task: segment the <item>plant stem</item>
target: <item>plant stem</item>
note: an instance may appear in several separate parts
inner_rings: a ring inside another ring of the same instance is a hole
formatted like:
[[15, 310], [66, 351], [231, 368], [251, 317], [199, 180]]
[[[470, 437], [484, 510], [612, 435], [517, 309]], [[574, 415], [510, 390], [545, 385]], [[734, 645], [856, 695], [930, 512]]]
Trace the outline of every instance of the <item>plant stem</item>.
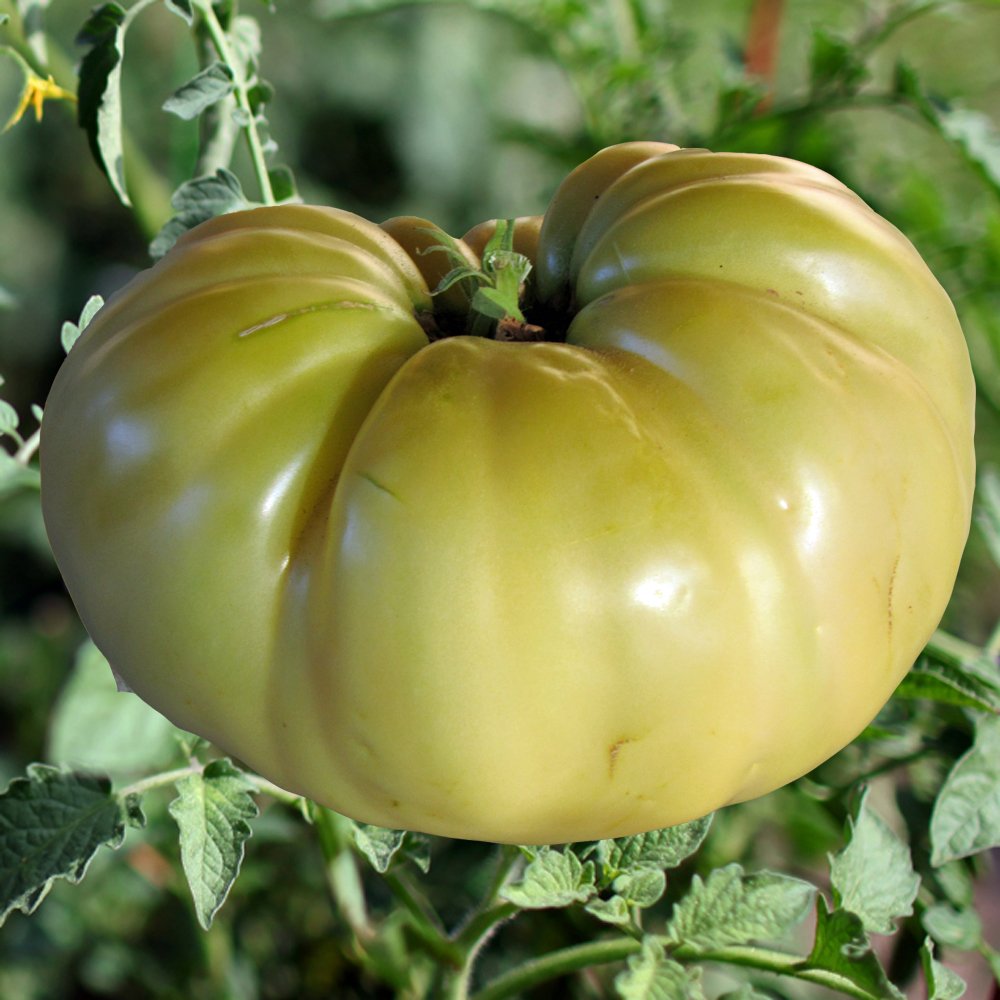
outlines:
[[508, 881], [512, 873], [521, 860], [519, 848], [504, 844], [500, 849], [497, 865], [487, 890], [478, 904], [455, 930], [451, 937], [469, 957], [470, 966], [476, 953], [494, 929], [517, 912], [518, 907], [506, 902], [497, 902], [499, 892]]
[[26, 440], [22, 441], [13, 456], [15, 460], [22, 465], [27, 466], [30, 461], [38, 450], [40, 443], [41, 428], [39, 426]]
[[294, 807], [299, 806], [303, 801], [303, 797], [296, 793], [289, 792], [257, 774], [246, 771], [243, 776], [256, 788], [259, 793], [266, 795], [286, 805]]
[[500, 849], [495, 870], [487, 890], [478, 904], [452, 934], [449, 942], [455, 949], [459, 959], [456, 965], [456, 972], [446, 978], [444, 994], [450, 1000], [466, 1000], [475, 962], [479, 952], [499, 925], [517, 914], [519, 908], [507, 902], [497, 902], [499, 892], [508, 881], [521, 859], [519, 848], [504, 844]]
[[877, 1000], [871, 993], [845, 977], [831, 970], [803, 967], [803, 958], [782, 952], [748, 946], [736, 946], [715, 950], [701, 951], [695, 947], [680, 945], [671, 956], [680, 961], [715, 962], [768, 972], [780, 976], [787, 976], [822, 986], [858, 1000]]
[[499, 976], [472, 996], [471, 1000], [500, 1000], [505, 997], [515, 996], [543, 982], [570, 974], [592, 966], [622, 961], [641, 950], [640, 942], [628, 937], [589, 942], [555, 951], [531, 960]]
[[[589, 942], [559, 950], [529, 961], [503, 974], [472, 996], [471, 1000], [497, 1000], [518, 995], [543, 982], [599, 965], [622, 961], [641, 950], [642, 942], [626, 937]], [[804, 967], [800, 956], [754, 947], [731, 947], [705, 951], [689, 945], [677, 946], [676, 941], [660, 936], [658, 940], [668, 949], [671, 958], [683, 962], [712, 962], [742, 967], [817, 984], [858, 1000], [875, 1000], [872, 994], [843, 976], [828, 970]]]
[[324, 857], [326, 878], [335, 906], [362, 946], [374, 936], [375, 932], [369, 920], [364, 890], [356, 860], [350, 848], [348, 821], [330, 810], [317, 806], [314, 819], [320, 845]]
[[255, 175], [260, 186], [262, 204], [271, 205], [276, 203], [260, 136], [248, 96], [248, 83], [244, 66], [235, 58], [228, 36], [220, 23], [210, 0], [197, 0], [197, 5], [202, 14], [206, 28], [220, 58], [234, 73], [233, 95], [238, 110], [247, 120], [243, 127]]
[[123, 798], [132, 795], [140, 795], [157, 788], [172, 784], [181, 779], [200, 772], [204, 770], [204, 766], [199, 762], [193, 762], [185, 767], [153, 775], [138, 781], [119, 790], [118, 795]]
[[441, 925], [439, 918], [430, 905], [409, 883], [403, 876], [391, 872], [383, 875], [383, 880], [394, 896], [404, 907], [412, 918], [410, 926], [420, 940], [421, 944], [437, 963], [453, 969], [460, 969], [464, 967], [466, 960], [465, 952], [448, 938]]

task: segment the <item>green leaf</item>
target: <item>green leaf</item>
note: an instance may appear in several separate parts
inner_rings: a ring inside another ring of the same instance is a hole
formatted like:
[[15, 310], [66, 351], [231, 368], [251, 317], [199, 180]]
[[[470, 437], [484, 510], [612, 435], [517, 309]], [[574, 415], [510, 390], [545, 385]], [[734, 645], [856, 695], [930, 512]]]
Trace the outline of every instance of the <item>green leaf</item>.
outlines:
[[612, 886], [614, 892], [632, 905], [642, 908], [646, 908], [657, 903], [666, 890], [666, 877], [662, 870], [647, 868], [634, 868], [615, 879]]
[[895, 96], [914, 103], [922, 103], [927, 99], [918, 75], [912, 66], [904, 60], [897, 60], [894, 66], [893, 75], [893, 92]]
[[249, 208], [249, 203], [244, 195], [238, 177], [222, 167], [215, 174], [185, 182], [176, 190], [170, 201], [176, 214], [166, 224], [152, 242], [150, 252], [155, 259], [167, 253], [181, 235], [202, 222], [218, 215]]
[[943, 898], [953, 906], [959, 909], [966, 909], [974, 905], [975, 891], [975, 879], [967, 864], [962, 861], [955, 861], [939, 867], [934, 871], [934, 879]]
[[991, 465], [981, 469], [977, 484], [975, 514], [977, 526], [982, 534], [994, 563], [1000, 568], [1000, 470]]
[[89, 46], [80, 66], [78, 90], [78, 120], [87, 135], [93, 153], [123, 205], [131, 205], [126, 189], [123, 145], [121, 93], [121, 68], [126, 21], [126, 11], [118, 3], [105, 3], [94, 11], [77, 36], [78, 43]]
[[848, 845], [831, 860], [831, 879], [837, 904], [860, 918], [866, 931], [872, 933], [891, 934], [896, 930], [895, 919], [913, 914], [912, 905], [920, 886], [919, 876], [913, 870], [909, 848], [901, 842], [883, 820], [868, 807], [868, 791], [861, 799], [856, 816], [849, 819], [851, 834]]
[[208, 763], [202, 773], [188, 776], [176, 782], [178, 797], [170, 803], [169, 812], [179, 825], [182, 866], [191, 890], [198, 919], [203, 928], [208, 929], [237, 877], [244, 853], [244, 844], [252, 832], [248, 821], [258, 815], [258, 809], [252, 795], [254, 788], [245, 775], [224, 758]]
[[852, 92], [868, 79], [868, 71], [863, 61], [858, 58], [856, 45], [852, 42], [834, 35], [821, 28], [814, 33], [810, 57], [810, 75], [812, 91], [816, 94], [831, 90], [844, 90]]
[[592, 898], [585, 908], [591, 914], [606, 922], [618, 925], [628, 924], [631, 919], [631, 907], [648, 908], [660, 900], [666, 889], [666, 876], [662, 870], [649, 867], [635, 867], [613, 879], [612, 885], [613, 895], [607, 898]]
[[814, 946], [802, 969], [824, 970], [842, 978], [847, 982], [866, 991], [870, 996], [879, 1000], [904, 1000], [903, 995], [889, 980], [877, 957], [872, 951], [860, 917], [846, 910], [839, 909], [829, 913], [824, 897], [817, 896], [817, 922]]
[[407, 831], [390, 829], [362, 823], [356, 823], [353, 830], [355, 843], [360, 851], [379, 874], [385, 874], [403, 845]]
[[631, 915], [628, 903], [622, 896], [614, 895], [608, 898], [594, 898], [589, 901], [584, 908], [589, 913], [601, 921], [617, 926], [623, 926], [629, 924], [631, 920]]
[[924, 89], [912, 67], [901, 61], [895, 65], [894, 90], [897, 97], [911, 105], [933, 129], [961, 153], [964, 158], [981, 176], [994, 191], [1000, 193], [1000, 131], [987, 114], [974, 110], [950, 106], [939, 100], [932, 99]]
[[714, 815], [709, 815], [688, 823], [656, 830], [630, 837], [599, 841], [585, 852], [583, 857], [595, 852], [602, 874], [602, 881], [611, 881], [620, 874], [638, 868], [673, 869], [685, 859], [696, 852], [707, 834]]
[[911, 699], [922, 699], [969, 708], [980, 711], [1000, 712], [1000, 685], [979, 674], [974, 674], [956, 664], [923, 657], [911, 670], [896, 690], [896, 696]]
[[935, 801], [930, 824], [930, 835], [932, 847], [932, 864], [936, 866], [958, 858], [969, 856], [1000, 845], [1000, 718], [986, 715], [978, 717], [973, 745], [954, 765]]
[[124, 839], [127, 818], [124, 804], [112, 793], [110, 781], [105, 777], [64, 771], [41, 764], [31, 764], [26, 777], [14, 779], [0, 798], [0, 925], [14, 909], [31, 914], [46, 895], [55, 879], [64, 878], [75, 884], [82, 879], [95, 853], [103, 844], [117, 849]]
[[185, 120], [192, 120], [198, 117], [202, 112], [230, 94], [234, 88], [234, 78], [233, 69], [221, 62], [216, 61], [204, 69], [174, 92], [162, 105], [163, 110]]
[[[479, 283], [486, 280], [485, 275], [479, 270], [467, 264], [463, 264], [453, 268], [442, 277], [431, 293], [436, 296], [442, 293], [461, 281], [470, 279]], [[438, 248], [427, 248], [431, 250]]]
[[941, 945], [969, 951], [977, 949], [983, 941], [982, 926], [978, 913], [972, 908], [957, 909], [945, 903], [936, 903], [928, 908], [922, 915], [921, 922], [926, 931]]
[[701, 986], [701, 970], [697, 967], [690, 970], [665, 956], [662, 946], [653, 938], [644, 938], [642, 950], [628, 959], [627, 969], [616, 977], [614, 983], [617, 994], [624, 1000], [704, 1000], [704, 993]]
[[37, 468], [24, 465], [0, 447], [0, 499], [23, 489], [33, 489], [38, 490], [40, 486], [40, 475]]
[[736, 990], [728, 992], [720, 996], [717, 1000], [770, 1000], [769, 996], [758, 992], [753, 987], [748, 984], [744, 984]]
[[592, 862], [582, 863], [574, 852], [543, 849], [534, 858], [526, 869], [520, 881], [504, 887], [501, 891], [500, 896], [524, 909], [537, 909], [563, 907], [588, 901], [596, 892], [594, 866]]
[[268, 175], [275, 200], [280, 203], [290, 202], [298, 199], [297, 188], [292, 170], [286, 166], [278, 166], [268, 170]]
[[184, 735], [165, 718], [138, 698], [136, 694], [120, 692], [106, 659], [89, 640], [80, 647], [73, 670], [57, 701], [51, 717], [48, 737], [47, 756], [50, 761], [108, 773], [115, 777], [129, 775], [166, 766], [177, 753], [178, 737]]
[[496, 288], [483, 287], [476, 290], [472, 300], [472, 309], [481, 315], [499, 321], [508, 315], [508, 301]]
[[750, 120], [768, 94], [768, 88], [760, 82], [742, 78], [724, 86], [719, 90], [716, 100], [716, 120], [714, 130], [718, 135], [736, 127]]
[[524, 322], [524, 317], [520, 309], [520, 292], [532, 268], [530, 260], [525, 256], [507, 249], [491, 250], [486, 249], [483, 254], [483, 271], [493, 288], [486, 288], [481, 291], [504, 309], [504, 314], [520, 322]]
[[982, 112], [968, 109], [957, 108], [945, 110], [939, 114], [941, 133], [963, 152], [967, 160], [977, 166], [994, 188], [1000, 190], [1000, 133], [990, 117]]
[[234, 18], [229, 29], [230, 42], [236, 59], [247, 75], [256, 65], [262, 50], [262, 38], [260, 26], [256, 19], [249, 16], [242, 15]]
[[272, 101], [274, 96], [274, 90], [273, 86], [265, 81], [259, 81], [247, 90], [247, 99], [252, 114], [257, 115], [261, 113], [264, 107]]
[[194, 12], [191, 0], [165, 0], [165, 4], [168, 9], [183, 19], [189, 26], [193, 24], [194, 18]]
[[[494, 230], [482, 251], [482, 271], [468, 266], [464, 257], [449, 245], [454, 243], [450, 237], [439, 238], [438, 243], [456, 265], [435, 288], [435, 294], [445, 290], [459, 281], [467, 279], [483, 283], [472, 295], [471, 308], [474, 317], [473, 334], [482, 329], [490, 336], [493, 324], [508, 317], [519, 323], [525, 322], [520, 306], [520, 290], [532, 266], [528, 258], [512, 250], [514, 220], [497, 220]], [[438, 249], [430, 246], [425, 253]]]
[[67, 354], [105, 302], [101, 295], [92, 295], [84, 306], [77, 323], [67, 321], [63, 323], [61, 333], [61, 343], [64, 350]]
[[687, 894], [675, 906], [665, 933], [671, 941], [701, 949], [709, 950], [761, 940], [773, 940], [781, 937], [804, 918], [811, 908], [816, 889], [808, 883], [792, 877], [767, 871], [746, 875], [737, 863], [712, 871], [705, 881], [696, 875]]
[[428, 838], [422, 835], [408, 831], [390, 829], [362, 823], [353, 823], [353, 839], [357, 848], [379, 874], [385, 874], [395, 863], [409, 859], [425, 872], [429, 870], [430, 860], [430, 844]]
[[4, 400], [0, 399], [0, 437], [5, 435], [13, 437], [17, 437], [17, 430], [20, 420], [19, 416], [15, 408], [11, 404]]
[[927, 1000], [957, 1000], [966, 992], [966, 984], [959, 975], [942, 965], [933, 956], [933, 943], [927, 938], [921, 947], [920, 954], [921, 963], [927, 988]]

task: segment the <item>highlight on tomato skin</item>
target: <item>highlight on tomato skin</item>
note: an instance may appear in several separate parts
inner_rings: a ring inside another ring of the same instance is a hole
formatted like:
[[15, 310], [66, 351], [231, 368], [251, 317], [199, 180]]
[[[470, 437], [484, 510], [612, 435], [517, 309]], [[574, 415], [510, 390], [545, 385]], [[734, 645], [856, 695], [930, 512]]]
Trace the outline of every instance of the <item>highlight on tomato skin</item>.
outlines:
[[605, 148], [566, 177], [543, 216], [480, 224], [459, 240], [412, 216], [378, 225], [338, 209], [292, 204], [222, 215], [198, 227], [103, 308], [68, 355], [47, 403], [41, 450], [43, 514], [58, 564], [87, 629], [129, 687], [180, 726], [206, 737], [274, 782], [364, 822], [461, 838], [535, 844], [613, 838], [682, 822], [792, 781], [847, 745], [877, 714], [940, 622], [970, 527], [974, 386], [965, 341], [948, 297], [907, 239], [832, 176], [793, 160], [642, 142]]

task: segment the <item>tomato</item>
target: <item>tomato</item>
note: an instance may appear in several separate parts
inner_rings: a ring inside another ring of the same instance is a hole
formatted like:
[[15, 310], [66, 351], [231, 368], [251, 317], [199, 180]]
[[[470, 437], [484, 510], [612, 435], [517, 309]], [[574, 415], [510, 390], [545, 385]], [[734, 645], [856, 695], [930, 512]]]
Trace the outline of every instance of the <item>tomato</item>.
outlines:
[[534, 258], [522, 305], [543, 339], [510, 343], [454, 329], [476, 283], [454, 286], [441, 310], [428, 290], [456, 261], [476, 264], [495, 226], [478, 227], [446, 253], [427, 252], [429, 223], [400, 218], [380, 227], [337, 209], [290, 205], [233, 213], [202, 224], [105, 306], [70, 353], [52, 387], [42, 434], [43, 509], [55, 556], [84, 623], [115, 669], [145, 701], [276, 782], [364, 822], [464, 838], [537, 844], [619, 836], [686, 821], [794, 780], [843, 747], [878, 713], [943, 615], [968, 531], [973, 487], [973, 383], [965, 343], [950, 301], [906, 238], [827, 173], [787, 159], [636, 143], [607, 148], [568, 175], [543, 217], [515, 225], [514, 248]]

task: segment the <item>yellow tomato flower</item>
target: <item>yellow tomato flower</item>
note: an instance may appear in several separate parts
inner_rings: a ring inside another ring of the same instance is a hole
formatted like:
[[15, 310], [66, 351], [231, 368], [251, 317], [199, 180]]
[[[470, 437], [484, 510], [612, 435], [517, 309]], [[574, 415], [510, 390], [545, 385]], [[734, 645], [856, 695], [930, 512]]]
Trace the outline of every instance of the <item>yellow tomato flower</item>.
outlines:
[[43, 114], [43, 105], [47, 99], [76, 101], [76, 95], [56, 84], [52, 74], [45, 79], [31, 72], [28, 79], [17, 108], [2, 130], [4, 133], [19, 122], [30, 107], [34, 108], [36, 121], [41, 121]]

